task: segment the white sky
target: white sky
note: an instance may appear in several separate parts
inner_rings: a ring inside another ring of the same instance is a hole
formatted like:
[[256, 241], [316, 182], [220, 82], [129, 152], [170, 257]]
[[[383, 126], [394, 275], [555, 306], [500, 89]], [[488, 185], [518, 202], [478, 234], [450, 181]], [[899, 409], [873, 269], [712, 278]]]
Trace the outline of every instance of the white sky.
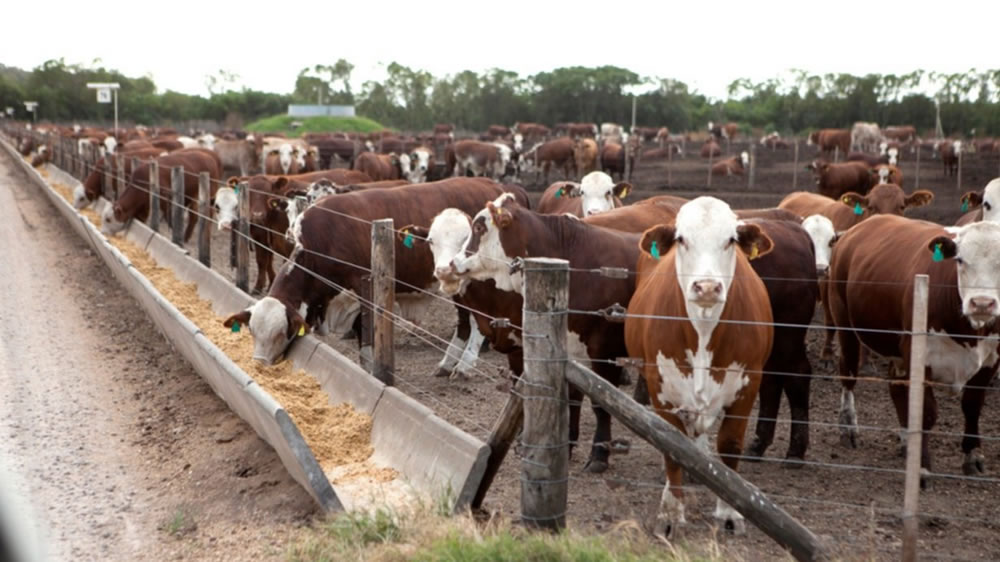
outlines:
[[814, 73], [905, 73], [917, 69], [950, 73], [1000, 67], [1000, 53], [996, 41], [1000, 1], [915, 2], [898, 0], [806, 2], [734, 2], [719, 0], [638, 3], [501, 0], [497, 1], [397, 2], [392, 0], [267, 2], [245, 1], [88, 2], [53, 0], [41, 3], [10, 1], [3, 8], [4, 31], [0, 35], [0, 62], [28, 70], [53, 57], [88, 65], [95, 59], [130, 76], [151, 75], [159, 88], [205, 95], [205, 76], [222, 69], [239, 74], [239, 84], [263, 91], [291, 92], [297, 73], [304, 67], [344, 58], [356, 65], [351, 84], [357, 93], [363, 80], [383, 78], [385, 65], [393, 61], [440, 76], [468, 69], [479, 72], [495, 67], [517, 71], [522, 76], [562, 66], [615, 64], [646, 76], [673, 77], [712, 97], [722, 98], [730, 81], [743, 76], [757, 81], [778, 76], [795, 67]]

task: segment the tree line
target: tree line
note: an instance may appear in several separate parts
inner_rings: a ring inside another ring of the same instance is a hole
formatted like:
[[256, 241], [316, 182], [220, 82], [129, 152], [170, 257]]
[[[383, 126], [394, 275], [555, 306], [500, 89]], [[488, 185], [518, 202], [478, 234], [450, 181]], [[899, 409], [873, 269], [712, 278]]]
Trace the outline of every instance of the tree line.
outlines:
[[352, 86], [353, 65], [344, 59], [301, 69], [291, 92], [283, 94], [235, 88], [239, 77], [223, 70], [206, 78], [209, 97], [167, 91], [159, 93], [151, 77], [128, 78], [116, 70], [49, 60], [29, 72], [0, 65], [0, 106], [14, 106], [21, 118], [29, 117], [21, 104], [26, 98], [40, 101], [40, 118], [59, 121], [111, 121], [111, 107], [94, 102], [94, 92], [84, 87], [87, 82], [115, 81], [122, 84], [119, 114], [122, 121], [154, 124], [208, 119], [233, 128], [262, 117], [284, 113], [289, 103], [334, 103], [355, 105], [357, 113], [401, 130], [426, 130], [436, 123], [452, 123], [464, 130], [483, 130], [491, 124], [510, 125], [517, 121], [535, 121], [550, 125], [568, 121], [629, 123], [634, 92], [638, 125], [667, 126], [673, 131], [702, 129], [708, 121], [736, 121], [746, 129], [799, 133], [823, 127], [845, 127], [856, 121], [915, 125], [922, 133], [933, 132], [938, 109], [945, 134], [1000, 135], [1000, 69], [947, 74], [917, 70], [907, 74], [814, 74], [795, 69], [780, 77], [756, 82], [742, 77], [729, 83], [726, 100], [712, 99], [676, 79], [644, 76], [617, 66], [565, 67], [526, 76], [507, 70], [465, 71], [440, 77], [393, 62], [386, 67], [386, 79]]

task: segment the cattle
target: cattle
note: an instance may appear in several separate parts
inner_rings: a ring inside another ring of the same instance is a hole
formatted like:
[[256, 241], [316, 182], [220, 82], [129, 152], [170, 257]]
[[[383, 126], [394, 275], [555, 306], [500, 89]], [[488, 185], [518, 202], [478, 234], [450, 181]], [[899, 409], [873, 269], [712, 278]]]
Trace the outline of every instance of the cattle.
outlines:
[[261, 170], [259, 157], [263, 148], [262, 139], [257, 136], [255, 141], [241, 140], [223, 140], [214, 142], [214, 150], [219, 156], [225, 172], [232, 171], [242, 176]]
[[149, 140], [149, 142], [152, 146], [169, 151], [179, 150], [185, 148], [185, 146], [175, 138], [156, 138], [155, 137]]
[[744, 151], [738, 156], [734, 156], [717, 162], [712, 165], [711, 171], [711, 175], [716, 176], [730, 176], [734, 175], [743, 176], [745, 168], [749, 167], [750, 161], [748, 152]]
[[578, 217], [584, 217], [610, 210], [622, 206], [621, 199], [625, 197], [631, 189], [631, 184], [623, 182], [616, 185], [608, 174], [594, 171], [584, 176], [580, 183], [570, 182], [557, 182], [548, 187], [543, 193], [538, 203], [537, 212], [545, 214], [571, 214]]
[[325, 196], [352, 192], [367, 189], [379, 189], [397, 187], [411, 184], [406, 180], [385, 180], [345, 185], [337, 185], [328, 179], [324, 178], [311, 183], [304, 191], [298, 187], [287, 188], [284, 194], [287, 200], [278, 199], [279, 207], [287, 213], [288, 227], [284, 237], [291, 244], [295, 244], [301, 232], [300, 225], [300, 219], [305, 210]]
[[525, 139], [534, 141], [543, 139], [549, 137], [551, 133], [550, 129], [543, 125], [536, 123], [523, 123], [517, 122], [512, 128], [513, 132], [522, 134]]
[[868, 152], [877, 152], [879, 143], [884, 139], [877, 123], [857, 122], [852, 126], [851, 133], [850, 149]]
[[352, 169], [365, 174], [375, 181], [385, 180], [408, 179], [411, 173], [410, 164], [410, 156], [406, 154], [399, 155], [391, 154], [379, 154], [372, 152], [364, 152], [359, 154], [352, 165]]
[[897, 166], [899, 157], [899, 147], [897, 143], [893, 142], [884, 142], [879, 143], [879, 153], [881, 157], [885, 159], [885, 162], [879, 162], [882, 163], [886, 163]]
[[713, 138], [709, 138], [702, 146], [700, 153], [702, 158], [712, 158], [721, 156], [722, 152], [721, 149], [717, 143]]
[[[549, 171], [552, 166], [562, 168], [564, 177], [568, 179], [577, 177], [576, 164], [573, 155], [573, 140], [567, 137], [561, 137], [536, 145], [524, 154], [524, 160], [533, 164], [536, 172], [536, 184], [540, 175], [544, 174], [544, 183], [549, 184]], [[605, 167], [602, 159], [602, 168]]]
[[[643, 373], [655, 412], [707, 450], [709, 429], [721, 419], [716, 448], [727, 466], [736, 471], [742, 454], [745, 430], [760, 382], [761, 372], [772, 348], [773, 333], [771, 308], [766, 288], [750, 265], [748, 257], [761, 258], [772, 250], [772, 242], [757, 225], [740, 223], [726, 203], [711, 197], [700, 197], [682, 206], [673, 224], [655, 226], [644, 233], [640, 243], [644, 254], [638, 263], [639, 280], [625, 320], [625, 337], [629, 356], [643, 360]], [[667, 481], [662, 494], [656, 532], [668, 537], [685, 521], [681, 467], [668, 455], [664, 455]], [[721, 527], [745, 533], [743, 517], [719, 499], [715, 513]]]
[[76, 209], [83, 209], [101, 195], [105, 175], [110, 174], [111, 178], [111, 185], [119, 194], [127, 187], [119, 183], [118, 166], [119, 157], [122, 161], [125, 179], [132, 175], [132, 159], [137, 158], [141, 160], [146, 160], [168, 154], [160, 148], [152, 147], [143, 149], [123, 151], [111, 159], [114, 170], [107, 171], [107, 158], [99, 158], [94, 164], [90, 172], [81, 184], [76, 186], [73, 193], [73, 204]]
[[454, 128], [454, 124], [435, 124], [433, 128], [433, 133], [436, 134], [442, 133], [444, 134], [448, 134], [453, 137]]
[[641, 142], [649, 142], [657, 139], [661, 130], [666, 130], [665, 136], [669, 134], [669, 130], [665, 127], [661, 128], [640, 126], [635, 126], [631, 128], [632, 135], [637, 136]]
[[625, 129], [620, 125], [611, 122], [601, 123], [599, 139], [603, 142], [608, 142], [608, 141], [621, 143], [625, 134]]
[[807, 165], [806, 169], [813, 172], [818, 193], [833, 199], [837, 199], [843, 194], [851, 191], [864, 194], [874, 185], [874, 178], [868, 165], [862, 162], [829, 163], [821, 159], [817, 159]]
[[948, 176], [952, 176], [956, 175], [961, 152], [963, 148], [963, 143], [959, 140], [953, 141], [945, 141], [941, 142], [938, 149], [940, 153], [940, 157], [942, 162], [944, 175]]
[[[962, 468], [966, 475], [981, 475], [984, 471], [978, 423], [987, 387], [996, 371], [998, 336], [1000, 262], [991, 257], [1000, 242], [1000, 225], [992, 222], [971, 223], [950, 234], [940, 225], [893, 216], [874, 217], [843, 235], [833, 250], [828, 297], [841, 348], [840, 371], [843, 386], [840, 415], [842, 443], [857, 447], [857, 415], [853, 390], [857, 376], [860, 343], [890, 360], [888, 378], [898, 381], [909, 377], [914, 280], [915, 274], [928, 274], [926, 380], [945, 385], [954, 394], [961, 392], [965, 426], [961, 446], [965, 456]], [[889, 384], [889, 389], [901, 426], [907, 426], [908, 386]], [[937, 420], [937, 408], [933, 385], [925, 386], [923, 430], [930, 433]], [[921, 454], [922, 471], [931, 471], [930, 434], [924, 433]]]
[[829, 261], [833, 246], [839, 237], [832, 221], [827, 217], [820, 214], [811, 214], [802, 219], [801, 226], [807, 233], [812, 241], [816, 260], [816, 270], [818, 279], [825, 279], [829, 269]]
[[20, 154], [25, 157], [29, 156], [35, 148], [35, 142], [34, 138], [30, 136], [26, 136], [21, 142], [18, 148]]
[[31, 162], [31, 165], [36, 168], [41, 166], [50, 161], [51, 151], [47, 144], [41, 144], [38, 148]]
[[889, 164], [889, 157], [886, 155], [880, 155], [861, 152], [849, 152], [845, 160], [847, 162], [863, 162], [868, 166], [873, 168], [880, 164]]
[[[513, 291], [523, 295], [523, 272], [510, 268], [512, 259], [538, 256], [567, 259], [571, 268], [621, 267], [631, 269], [638, 256], [638, 236], [632, 234], [591, 226], [572, 216], [537, 214], [518, 205], [508, 196], [501, 196], [475, 215], [472, 225], [472, 234], [451, 264], [456, 274], [482, 281], [492, 279], [499, 290]], [[591, 366], [598, 374], [617, 387], [624, 382], [622, 370], [611, 361], [625, 352], [622, 325], [594, 315], [571, 315], [568, 320], [570, 356], [582, 359], [583, 354], [594, 361]], [[617, 279], [589, 274], [576, 274], [570, 276], [569, 307], [580, 310], [596, 310], [616, 304], [623, 305], [632, 297], [634, 278]], [[594, 405], [597, 426], [586, 470], [590, 472], [603, 472], [608, 466], [611, 431], [610, 414]], [[570, 441], [575, 442], [578, 438], [581, 393], [578, 389], [570, 388]]]
[[[620, 144], [608, 142], [602, 147], [600, 159], [602, 169], [613, 177], [617, 174], [620, 179], [624, 179], [626, 166], [626, 148]], [[631, 146], [628, 155], [630, 161], [629, 164], [634, 170], [634, 165], [636, 150]]]
[[501, 125], [490, 125], [485, 133], [488, 138], [492, 140], [493, 139], [503, 138], [507, 137], [511, 135], [511, 130], [509, 127]]
[[872, 168], [872, 173], [875, 178], [875, 183], [892, 183], [901, 187], [904, 187], [904, 178], [902, 172], [897, 166], [889, 164], [880, 164]]
[[[184, 236], [185, 241], [190, 239], [197, 221], [197, 208], [199, 189], [199, 174], [207, 171], [209, 175], [213, 198], [221, 172], [221, 162], [214, 152], [201, 149], [190, 149], [177, 151], [156, 159], [159, 165], [160, 208], [167, 223], [173, 228], [180, 228], [183, 226], [172, 224], [171, 201], [171, 167], [184, 166], [184, 193], [185, 205], [189, 210], [187, 225]], [[102, 216], [102, 233], [113, 234], [124, 229], [133, 218], [145, 221], [149, 213], [149, 163], [143, 163], [132, 172], [127, 187], [122, 191], [113, 205], [107, 207]]]
[[575, 140], [573, 147], [574, 158], [578, 174], [587, 174], [598, 169], [599, 161], [599, 146], [595, 140], [588, 138], [579, 138]]
[[667, 127], [662, 127], [658, 129], [655, 139], [661, 146], [665, 143], [670, 141], [672, 137]]
[[407, 178], [411, 183], [422, 183], [427, 181], [428, 175], [435, 163], [435, 157], [433, 149], [421, 145], [411, 150], [409, 154], [410, 164], [411, 171]]
[[910, 143], [917, 140], [916, 131], [915, 127], [908, 125], [904, 126], [888, 126], [883, 129], [882, 132], [885, 138], [895, 140], [901, 143]]
[[807, 145], [816, 145], [819, 151], [826, 153], [839, 151], [839, 154], [846, 155], [849, 151], [851, 144], [851, 131], [846, 129], [822, 129], [813, 132], [808, 136]]
[[640, 157], [642, 161], [661, 160], [670, 158], [672, 154], [679, 154], [681, 151], [679, 146], [674, 144], [669, 144], [663, 147], [646, 149], [642, 151]]
[[727, 139], [728, 140], [734, 140], [740, 129], [739, 123], [730, 122], [725, 124], [717, 124], [710, 121], [708, 124], [707, 128], [712, 137], [713, 137], [717, 140]]
[[449, 156], [454, 159], [451, 164], [452, 168], [451, 172], [456, 176], [464, 176], [468, 174], [475, 176], [486, 176], [500, 179], [506, 172], [510, 157], [509, 147], [506, 153], [497, 144], [473, 140], [462, 140], [452, 144], [450, 152], [446, 152], [446, 164], [449, 160]]
[[964, 215], [955, 223], [958, 227], [972, 222], [987, 221], [1000, 223], [1000, 178], [996, 178], [987, 183], [983, 190], [966, 192], [961, 198], [961, 208]]
[[583, 137], [598, 138], [599, 134], [599, 130], [597, 125], [593, 123], [566, 123], [565, 128], [566, 134], [571, 138]]
[[844, 193], [840, 198], [836, 200], [810, 192], [794, 192], [783, 198], [777, 207], [790, 211], [803, 218], [815, 214], [824, 216], [831, 220], [837, 233], [843, 231], [874, 215], [887, 214], [902, 215], [907, 209], [927, 205], [933, 200], [933, 193], [925, 190], [919, 190], [907, 195], [896, 184], [878, 184], [865, 195], [853, 192]]
[[268, 175], [291, 174], [299, 174], [305, 162], [298, 159], [298, 148], [288, 143], [282, 143], [275, 147], [264, 147], [264, 173]]
[[[237, 323], [249, 326], [254, 342], [254, 360], [271, 365], [280, 358], [299, 332], [310, 328], [323, 330], [330, 322], [336, 333], [353, 325], [359, 334], [356, 297], [370, 282], [367, 278], [371, 252], [371, 220], [393, 218], [398, 225], [427, 224], [443, 209], [453, 207], [466, 212], [476, 212], [485, 200], [493, 200], [503, 192], [501, 186], [486, 178], [452, 178], [438, 182], [409, 185], [394, 189], [366, 190], [323, 198], [303, 214], [299, 242], [265, 296], [249, 308], [231, 316], [223, 322], [227, 328]], [[434, 284], [432, 255], [424, 246], [409, 247], [404, 240], [398, 242], [395, 250], [396, 296], [403, 316], [413, 319], [427, 303]], [[299, 311], [305, 305], [305, 318]]]
[[781, 138], [778, 132], [772, 132], [760, 139], [760, 144], [765, 147], [770, 148], [773, 150], [780, 148], [784, 149], [789, 147], [788, 142]]

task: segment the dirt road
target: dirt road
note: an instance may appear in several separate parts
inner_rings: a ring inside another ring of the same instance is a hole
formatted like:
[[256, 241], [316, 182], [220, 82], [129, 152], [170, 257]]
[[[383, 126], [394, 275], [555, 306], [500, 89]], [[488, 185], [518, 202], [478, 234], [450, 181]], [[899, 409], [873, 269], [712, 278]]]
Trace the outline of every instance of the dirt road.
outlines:
[[316, 513], [312, 500], [285, 472], [273, 451], [236, 417], [157, 332], [144, 313], [7, 156], [0, 151], [0, 465], [5, 466], [16, 494], [29, 506], [18, 518], [30, 517], [49, 560], [197, 559], [202, 560], [267, 559], [281, 557], [287, 536]]

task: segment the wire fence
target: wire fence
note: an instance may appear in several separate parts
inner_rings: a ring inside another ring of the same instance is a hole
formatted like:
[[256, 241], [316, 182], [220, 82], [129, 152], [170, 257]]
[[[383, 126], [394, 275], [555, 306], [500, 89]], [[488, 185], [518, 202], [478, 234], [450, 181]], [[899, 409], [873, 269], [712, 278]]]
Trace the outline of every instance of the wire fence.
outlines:
[[[442, 400], [418, 376], [403, 376], [396, 379], [405, 390], [428, 402], [447, 419], [459, 420], [485, 440], [492, 429], [462, 411], [449, 400]], [[437, 353], [461, 356], [462, 350], [455, 349], [450, 340], [413, 323], [391, 310], [382, 309], [369, 299], [355, 297], [361, 306], [390, 318], [393, 325]], [[769, 497], [786, 503], [890, 514], [899, 514], [899, 505], [854, 503], [823, 498], [770, 492]], [[905, 471], [900, 468], [845, 462], [831, 462], [809, 459], [795, 462], [809, 469], [848, 473], [870, 474], [877, 478], [899, 478]], [[874, 425], [855, 425], [822, 421], [803, 421], [749, 415], [741, 418], [749, 422], [756, 420], [794, 425], [800, 424], [823, 431], [853, 427], [858, 430], [898, 434], [901, 429]], [[826, 380], [887, 384], [909, 384], [906, 379], [891, 380], [887, 378], [802, 373], [760, 370], [751, 373], [765, 376], [804, 377]], [[508, 319], [483, 313], [470, 306], [458, 303], [429, 287], [421, 287], [397, 278], [393, 280], [409, 291], [500, 323]], [[606, 357], [572, 356], [568, 358], [584, 363], [634, 367], [640, 369], [653, 366], [635, 358]], [[963, 482], [970, 485], [997, 485], [1000, 478], [932, 472], [931, 476], [937, 480]], [[967, 517], [929, 511], [920, 513], [921, 517], [936, 518], [946, 521], [995, 527], [996, 523], [990, 517]], [[1000, 441], [1000, 436], [930, 429], [925, 434], [951, 438], [979, 438], [987, 442]], [[664, 482], [614, 476], [608, 480], [638, 488], [663, 489]], [[285, 267], [296, 267], [332, 289], [341, 292], [351, 289], [334, 279], [327, 278], [299, 264]], [[370, 273], [370, 265], [349, 262], [325, 253], [302, 247], [303, 252]], [[487, 372], [480, 364], [467, 365], [467, 372], [493, 383], [504, 384], [508, 378]], [[571, 268], [570, 275], [620, 277], [621, 272], [598, 268]], [[584, 401], [539, 396], [515, 390], [511, 384], [510, 394], [525, 400], [555, 400], [580, 407]], [[735, 324], [823, 330], [829, 329], [827, 325], [741, 322], [731, 321]], [[374, 221], [321, 206], [313, 207], [331, 215], [369, 225]], [[249, 237], [246, 242], [257, 252], [266, 252], [281, 260], [288, 259], [282, 253]], [[917, 333], [907, 330], [883, 330], [856, 327], [853, 331], [884, 335], [913, 336]], [[518, 446], [521, 450], [543, 447], [565, 447], [581, 445], [584, 441], [577, 439], [559, 443], [542, 445], [520, 442]], [[636, 315], [625, 312], [620, 318], [643, 318], [667, 321], [688, 321], [687, 316]], [[784, 459], [738, 455], [721, 455], [732, 460], [761, 461], [767, 464], [785, 463]], [[590, 310], [571, 308], [566, 312], [571, 315], [608, 316], [608, 309]], [[162, 186], [161, 191], [151, 195], [170, 207], [178, 205]], [[290, 199], [282, 194], [243, 186], [252, 195]], [[253, 223], [252, 227], [270, 235], [284, 237], [287, 233], [274, 230], [264, 225]], [[74, 162], [74, 169], [82, 163], [87, 171], [85, 158], [72, 152], [61, 156]], [[212, 216], [193, 211], [192, 215], [217, 228], [220, 223]], [[968, 341], [996, 340], [996, 335], [961, 335]], [[571, 475], [568, 480], [582, 486], [591, 485], [592, 479]], [[212, 266], [232, 283], [236, 279], [229, 268]], [[969, 390], [995, 391], [997, 387], [990, 385], [964, 385]], [[815, 278], [809, 279], [774, 277], [763, 280], [816, 282]], [[871, 282], [880, 285], [897, 285], [903, 291], [913, 283]], [[129, 182], [126, 188], [137, 189], [150, 196], [150, 189]], [[509, 326], [521, 333], [522, 338], [537, 337], [508, 322]], [[928, 380], [927, 385], [954, 388], [953, 384]], [[918, 333], [930, 337], [946, 337], [950, 334], [930, 332]], [[701, 493], [707, 490], [697, 487], [684, 487], [685, 491]], [[930, 284], [934, 288], [956, 288], [953, 284]], [[615, 441], [594, 444], [599, 447], [613, 448]], [[524, 357], [525, 362], [548, 361], [543, 358]], [[397, 234], [423, 238], [396, 228]], [[638, 272], [627, 269], [624, 274], [633, 278]], [[500, 261], [507, 267], [515, 265], [514, 260]], [[104, 175], [116, 178], [115, 171], [105, 170]], [[647, 446], [647, 454], [659, 455], [651, 446]], [[216, 186], [227, 186], [227, 182], [212, 180]], [[186, 205], [196, 202], [195, 198], [185, 197]], [[532, 481], [545, 484], [555, 481]], [[186, 170], [185, 175], [198, 175]], [[521, 462], [531, 462], [522, 456]]]

